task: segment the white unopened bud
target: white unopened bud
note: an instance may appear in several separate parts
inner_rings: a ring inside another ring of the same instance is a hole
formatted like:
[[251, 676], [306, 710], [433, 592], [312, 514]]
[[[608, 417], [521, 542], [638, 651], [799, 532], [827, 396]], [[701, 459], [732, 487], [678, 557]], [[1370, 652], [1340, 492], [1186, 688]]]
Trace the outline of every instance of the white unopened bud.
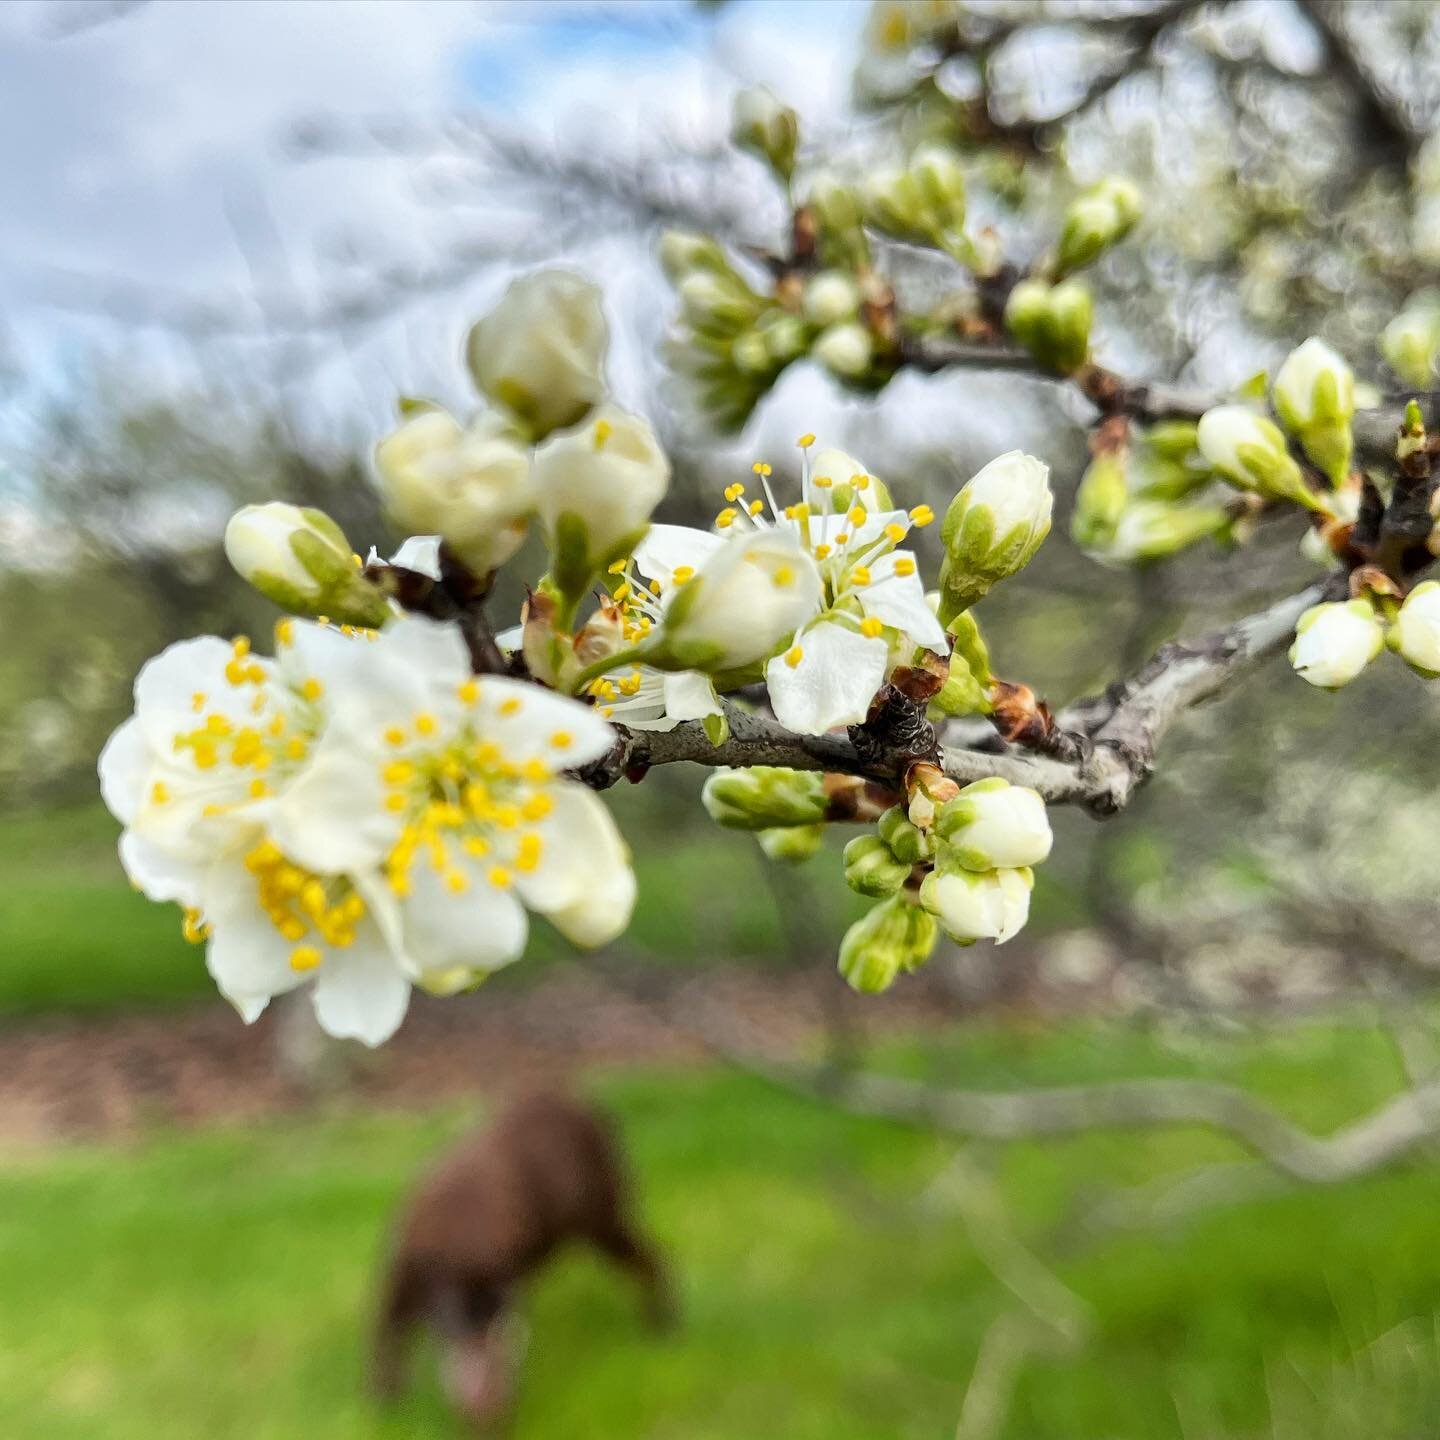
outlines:
[[818, 328], [825, 328], [851, 319], [859, 312], [861, 297], [859, 286], [851, 275], [841, 270], [825, 270], [814, 276], [806, 283], [802, 298], [802, 309], [805, 319]]
[[490, 421], [483, 420], [466, 430], [444, 410], [428, 409], [410, 417], [375, 448], [375, 466], [387, 512], [401, 531], [440, 535], [453, 553], [478, 575], [488, 574], [511, 557], [523, 542], [533, 501], [528, 453]]
[[1028, 919], [1033, 873], [1028, 869], [1000, 869], [983, 872], [956, 869], [934, 871], [921, 883], [920, 898], [925, 908], [938, 919], [941, 927], [952, 940], [964, 946], [986, 938], [1002, 945], [1018, 934]]
[[736, 276], [707, 270], [688, 273], [678, 284], [677, 291], [684, 320], [703, 334], [721, 336], [732, 334], [753, 324], [764, 308], [764, 301]]
[[1044, 801], [1034, 789], [1012, 785], [1002, 778], [992, 777], [963, 787], [958, 796], [942, 804], [936, 815], [935, 830], [945, 847], [943, 856], [968, 870], [977, 871], [1034, 866], [1050, 854], [1053, 838]]
[[789, 536], [772, 530], [734, 535], [672, 593], [663, 617], [653, 663], [662, 668], [716, 671], [737, 669], [771, 656], [821, 606], [822, 582], [813, 561]]
[[940, 620], [946, 624], [986, 593], [998, 581], [1017, 572], [1029, 562], [1051, 529], [1053, 498], [1048, 483], [1049, 467], [1034, 457], [1016, 449], [991, 461], [959, 491], [949, 506], [941, 529], [946, 552], [942, 567]]
[[391, 612], [382, 593], [363, 578], [351, 545], [336, 523], [320, 510], [278, 502], [243, 507], [232, 516], [225, 529], [224, 548], [228, 560], [240, 576], [278, 606], [298, 615], [326, 615], [346, 623], [372, 627], [383, 625]]
[[853, 380], [863, 378], [870, 370], [874, 349], [873, 336], [867, 327], [857, 322], [851, 322], [830, 327], [819, 336], [813, 347], [813, 354], [831, 373], [842, 379]]
[[1276, 376], [1273, 392], [1274, 405], [1283, 423], [1300, 441], [1307, 454], [1337, 487], [1348, 473], [1353, 444], [1351, 425], [1355, 411], [1354, 374], [1340, 355], [1318, 337], [1311, 337], [1289, 355]]
[[798, 122], [795, 110], [785, 106], [765, 87], [755, 86], [736, 93], [732, 111], [731, 137], [737, 146], [749, 150], [767, 162], [782, 179], [788, 180], [793, 173], [798, 137]]
[[668, 229], [661, 233], [657, 248], [662, 267], [672, 283], [677, 283], [692, 271], [715, 271], [719, 273], [729, 273], [729, 263], [721, 246], [708, 236], [678, 229]]
[[1418, 584], [1404, 600], [1389, 632], [1388, 643], [1412, 668], [1428, 678], [1440, 677], [1440, 583], [1430, 580]]
[[547, 268], [513, 281], [493, 310], [474, 325], [466, 342], [467, 363], [479, 390], [523, 421], [537, 441], [556, 429], [576, 423], [605, 395], [603, 369], [608, 337], [599, 288], [575, 272]]
[[552, 553], [552, 576], [562, 593], [573, 598], [581, 594], [600, 570], [631, 550], [645, 532], [653, 512], [669, 485], [670, 465], [647, 421], [608, 404], [597, 409], [581, 427], [553, 436], [535, 451], [532, 471], [536, 511]]
[[1290, 662], [1298, 674], [1309, 683], [1320, 688], [1337, 689], [1353, 681], [1379, 652], [1385, 641], [1384, 629], [1370, 603], [1362, 598], [1346, 602], [1322, 603], [1307, 610], [1297, 623], [1295, 640], [1288, 653]]
[[1200, 418], [1196, 444], [1206, 461], [1232, 484], [1276, 498], [1287, 499], [1313, 509], [1321, 508], [1319, 499], [1305, 485], [1298, 466], [1289, 453], [1280, 427], [1245, 405], [1231, 404], [1212, 408]]
[[1386, 360], [1405, 384], [1418, 388], [1428, 387], [1434, 379], [1436, 362], [1440, 355], [1440, 302], [1410, 304], [1386, 326], [1381, 338], [1381, 350]]

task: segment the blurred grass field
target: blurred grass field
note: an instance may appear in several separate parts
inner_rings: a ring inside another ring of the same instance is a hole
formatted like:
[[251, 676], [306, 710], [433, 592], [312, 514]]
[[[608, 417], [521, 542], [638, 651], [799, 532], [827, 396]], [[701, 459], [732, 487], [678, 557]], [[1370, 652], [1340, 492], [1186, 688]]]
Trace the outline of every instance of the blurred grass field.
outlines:
[[[930, 1213], [916, 1203], [956, 1150], [953, 1142], [839, 1114], [715, 1067], [600, 1075], [594, 1090], [623, 1120], [643, 1184], [645, 1212], [677, 1265], [687, 1322], [679, 1335], [658, 1341], [640, 1329], [626, 1285], [586, 1255], [569, 1256], [539, 1280], [516, 1440], [566, 1436], [707, 1440], [905, 1440], [953, 1434], [982, 1337], [1018, 1305], [980, 1260], [958, 1213]], [[8, 1440], [310, 1440], [458, 1436], [428, 1373], [405, 1409], [378, 1416], [360, 1392], [372, 1290], [387, 1220], [420, 1166], [474, 1117], [447, 1107], [419, 1115], [342, 1111], [194, 1134], [154, 1131], [138, 1142], [9, 1151], [0, 1156], [0, 1434]], [[1095, 1311], [1092, 1335], [1075, 1354], [1036, 1353], [1021, 1365], [1006, 1440], [1429, 1436], [1439, 1415], [1440, 1185], [1429, 1160], [1387, 1175], [1221, 1211], [1180, 1231], [1119, 1236], [1058, 1262], [1058, 1273]], [[173, 912], [130, 893], [115, 865], [109, 819], [91, 807], [35, 819], [14, 816], [0, 832], [0, 1005], [11, 1025], [50, 1011], [154, 1005], [210, 995], [200, 955], [176, 936]], [[1134, 1074], [1203, 1074], [1247, 1084], [1321, 1132], [1360, 1114], [1402, 1083], [1390, 1037], [1367, 1024], [1315, 1024], [1271, 1036], [1161, 1035], [1118, 1024], [972, 1024], [881, 1058], [944, 1083], [988, 1087], [1067, 1083]], [[666, 837], [666, 850], [643, 855], [639, 944], [687, 964], [736, 954], [765, 964], [779, 947], [774, 903], [745, 844], [713, 845], [704, 829]], [[1229, 1144], [1204, 1132], [1169, 1130], [970, 1152], [996, 1175], [1014, 1231], [1043, 1255], [1076, 1200], [1237, 1154]]]
[[[643, 1186], [645, 1213], [675, 1262], [686, 1325], [661, 1341], [640, 1329], [626, 1285], [585, 1254], [566, 1257], [538, 1282], [516, 1439], [569, 1436], [887, 1440], [952, 1434], [982, 1333], [1015, 1305], [977, 1258], [958, 1215], [922, 1213], [915, 1199], [954, 1151], [948, 1142], [828, 1111], [733, 1074], [704, 1070], [606, 1077], [595, 1089], [624, 1121]], [[211, 1134], [157, 1135], [136, 1146], [9, 1156], [0, 1179], [0, 1434], [20, 1440], [190, 1440], [199, 1435], [268, 1440], [457, 1436], [428, 1374], [406, 1408], [381, 1418], [360, 1393], [373, 1283], [387, 1217], [418, 1167], [469, 1119], [450, 1109], [426, 1116], [335, 1116]], [[1435, 1174], [1421, 1169], [1218, 1213], [1182, 1233], [1115, 1239], [1059, 1268], [1095, 1311], [1094, 1337], [1071, 1357], [1037, 1355], [1023, 1367], [1006, 1436], [1054, 1439], [1278, 1435], [1423, 1436], [1440, 1400], [1430, 1317], [1440, 1299]], [[1316, 1028], [1276, 1046], [1227, 1050], [1201, 1065], [1179, 1066], [1142, 1035], [1092, 1028], [1026, 1036], [984, 1028], [955, 1035], [947, 1047], [953, 1078], [997, 1085], [1181, 1068], [1245, 1078], [1315, 1124], [1332, 1124], [1395, 1084], [1393, 1061], [1374, 1032]], [[1176, 1133], [1145, 1138], [1105, 1135], [1007, 1150], [997, 1168], [1017, 1233], [1038, 1243], [1079, 1188], [1131, 1182], [1231, 1152], [1211, 1135]], [[1339, 1429], [1347, 1404], [1365, 1414], [1365, 1429]]]

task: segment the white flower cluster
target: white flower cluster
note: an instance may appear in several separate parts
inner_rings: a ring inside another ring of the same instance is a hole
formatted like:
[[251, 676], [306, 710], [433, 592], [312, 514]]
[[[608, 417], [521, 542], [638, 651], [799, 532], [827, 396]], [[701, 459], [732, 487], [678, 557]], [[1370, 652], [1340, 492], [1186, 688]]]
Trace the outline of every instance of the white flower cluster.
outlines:
[[1365, 597], [1313, 606], [1299, 620], [1289, 658], [1295, 671], [1310, 684], [1323, 689], [1338, 689], [1353, 681], [1387, 644], [1415, 671], [1426, 679], [1440, 677], [1440, 584], [1430, 579], [1415, 586], [1400, 605], [1381, 608]]
[[471, 675], [466, 647], [455, 626], [407, 615], [378, 634], [286, 619], [278, 623], [274, 660], [254, 656], [247, 642], [204, 637], [175, 644], [144, 666], [135, 684], [135, 714], [112, 735], [100, 759], [101, 793], [124, 830], [119, 850], [130, 879], [150, 898], [181, 903], [188, 937], [208, 941], [207, 964], [219, 988], [248, 1022], [274, 997], [312, 980], [315, 1011], [326, 1031], [376, 1045], [393, 1033], [405, 1015], [412, 984], [443, 994], [466, 988], [523, 953], [528, 909], [544, 915], [575, 944], [605, 944], [627, 925], [636, 891], [626, 849], [604, 804], [563, 772], [605, 754], [615, 740], [611, 728], [592, 708], [520, 681]]

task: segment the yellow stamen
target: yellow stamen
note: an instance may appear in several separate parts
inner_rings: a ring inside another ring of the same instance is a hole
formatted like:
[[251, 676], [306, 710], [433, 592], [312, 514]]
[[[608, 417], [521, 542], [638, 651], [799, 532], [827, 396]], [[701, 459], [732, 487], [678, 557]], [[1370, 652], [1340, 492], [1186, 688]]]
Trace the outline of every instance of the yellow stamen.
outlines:
[[823, 560], [829, 557], [832, 552], [832, 547], [828, 544], [822, 542], [816, 545], [814, 549], [814, 555], [817, 560]]
[[909, 511], [909, 517], [916, 526], [923, 527], [933, 522], [935, 516], [931, 507], [922, 504]]
[[898, 576], [907, 577], [916, 573], [916, 562], [908, 556], [899, 556], [894, 563], [894, 574]]
[[864, 491], [870, 486], [870, 477], [865, 474], [860, 474], [853, 477], [851, 483], [857, 491]]
[[860, 625], [860, 633], [867, 638], [878, 638], [883, 632], [883, 623], [874, 616], [863, 619]]
[[802, 646], [796, 645], [786, 652], [783, 658], [786, 664], [792, 669], [796, 668], [800, 664], [804, 657]]
[[382, 777], [386, 784], [392, 786], [404, 785], [414, 777], [415, 769], [412, 763], [408, 761], [400, 760], [388, 763], [382, 770]]
[[553, 797], [543, 792], [530, 795], [522, 804], [521, 811], [524, 819], [533, 823], [545, 818], [552, 812], [554, 804]]
[[568, 731], [558, 731], [550, 736], [549, 744], [558, 751], [568, 749], [573, 743], [573, 737]]
[[817, 437], [812, 433], [807, 432], [796, 441], [798, 448], [805, 449], [812, 447]]
[[521, 836], [514, 863], [515, 868], [523, 872], [531, 872], [538, 866], [543, 850], [543, 841], [539, 835], [532, 832]]
[[812, 483], [816, 488], [827, 489], [832, 487], [834, 482], [832, 478], [828, 476], [817, 476], [813, 478]]
[[847, 518], [852, 526], [859, 527], [864, 523], [868, 515], [868, 511], [862, 506], [856, 505], [848, 512]]
[[613, 432], [611, 424], [604, 419], [596, 420], [594, 431], [594, 446], [596, 450], [601, 450]]
[[499, 713], [503, 716], [512, 716], [520, 712], [522, 708], [522, 702], [520, 698], [512, 696], [506, 698], [499, 706]]
[[257, 777], [249, 783], [248, 792], [251, 797], [257, 799], [265, 797], [269, 792], [269, 787], [265, 781]]
[[321, 965], [323, 958], [321, 951], [317, 947], [310, 945], [300, 945], [293, 950], [289, 958], [289, 963], [292, 970], [303, 973], [317, 968]]
[[274, 629], [275, 644], [279, 647], [288, 646], [294, 643], [295, 628], [294, 621], [288, 618], [282, 618], [276, 622]]
[[867, 566], [856, 566], [852, 571], [850, 577], [850, 584], [857, 587], [868, 586], [871, 582], [872, 576]]
[[475, 704], [479, 697], [480, 691], [479, 682], [472, 678], [461, 683], [457, 688], [457, 694], [463, 704], [470, 705]]
[[757, 498], [748, 505], [748, 513], [753, 516], [760, 514], [764, 508], [764, 502]]
[[728, 502], [732, 503], [745, 494], [746, 486], [742, 483], [737, 482], [730, 485], [723, 491], [724, 499]]
[[403, 793], [396, 791], [386, 795], [385, 806], [387, 810], [393, 813], [400, 813], [408, 808], [408, 799]]
[[404, 730], [397, 726], [390, 726], [384, 733], [385, 742], [394, 747], [404, 744], [407, 737]]
[[170, 798], [170, 790], [163, 781], [155, 781], [151, 790], [151, 798], [154, 804], [166, 804]]
[[884, 534], [892, 543], [897, 544], [905, 538], [906, 528], [897, 523], [893, 522], [885, 527]]
[[422, 736], [430, 736], [434, 734], [437, 728], [437, 722], [434, 716], [428, 712], [421, 712], [415, 716], [414, 725], [416, 732]]
[[454, 894], [461, 894], [468, 890], [470, 883], [469, 878], [464, 872], [457, 870], [451, 870], [444, 876], [447, 889]]
[[313, 703], [319, 699], [324, 693], [323, 683], [314, 677], [308, 677], [299, 688], [300, 695], [307, 701]]
[[513, 876], [507, 868], [496, 865], [489, 870], [487, 878], [492, 886], [499, 889], [509, 888], [513, 882]]
[[675, 568], [673, 574], [673, 580], [676, 585], [684, 584], [694, 577], [695, 571], [694, 567], [683, 565]]

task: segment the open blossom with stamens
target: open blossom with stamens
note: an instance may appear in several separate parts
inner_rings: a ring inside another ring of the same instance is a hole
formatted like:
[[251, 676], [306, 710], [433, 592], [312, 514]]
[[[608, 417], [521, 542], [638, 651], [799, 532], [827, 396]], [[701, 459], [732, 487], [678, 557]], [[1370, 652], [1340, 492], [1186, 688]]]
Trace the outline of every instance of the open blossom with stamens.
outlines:
[[767, 658], [765, 678], [777, 719], [796, 732], [816, 734], [863, 719], [890, 666], [892, 640], [902, 634], [915, 644], [945, 650], [946, 635], [926, 601], [914, 554], [899, 547], [912, 526], [930, 523], [934, 516], [925, 505], [908, 512], [891, 508], [888, 496], [858, 461], [838, 451], [824, 451], [811, 463], [812, 437], [806, 436], [800, 500], [782, 507], [772, 491], [768, 464], [753, 467], [761, 497], [748, 498], [744, 482], [728, 486], [715, 533], [668, 525], [655, 525], [635, 551], [635, 568], [659, 584], [655, 596], [661, 644], [689, 643], [688, 664], [711, 671], [736, 668]]
[[136, 686], [137, 713], [114, 734], [101, 760], [102, 792], [126, 830], [120, 852], [131, 878], [149, 896], [187, 906], [186, 934], [209, 940], [207, 963], [221, 990], [249, 1021], [274, 997], [312, 979], [317, 1018], [328, 1032], [379, 1044], [404, 1017], [412, 983], [445, 993], [469, 985], [523, 953], [528, 909], [544, 914], [576, 944], [603, 944], [624, 928], [634, 903], [634, 881], [623, 843], [599, 798], [562, 773], [606, 752], [614, 733], [592, 708], [509, 678], [473, 679], [458, 629], [412, 615], [370, 640], [321, 626], [282, 621], [274, 663], [209, 637], [172, 647], [143, 670]]

